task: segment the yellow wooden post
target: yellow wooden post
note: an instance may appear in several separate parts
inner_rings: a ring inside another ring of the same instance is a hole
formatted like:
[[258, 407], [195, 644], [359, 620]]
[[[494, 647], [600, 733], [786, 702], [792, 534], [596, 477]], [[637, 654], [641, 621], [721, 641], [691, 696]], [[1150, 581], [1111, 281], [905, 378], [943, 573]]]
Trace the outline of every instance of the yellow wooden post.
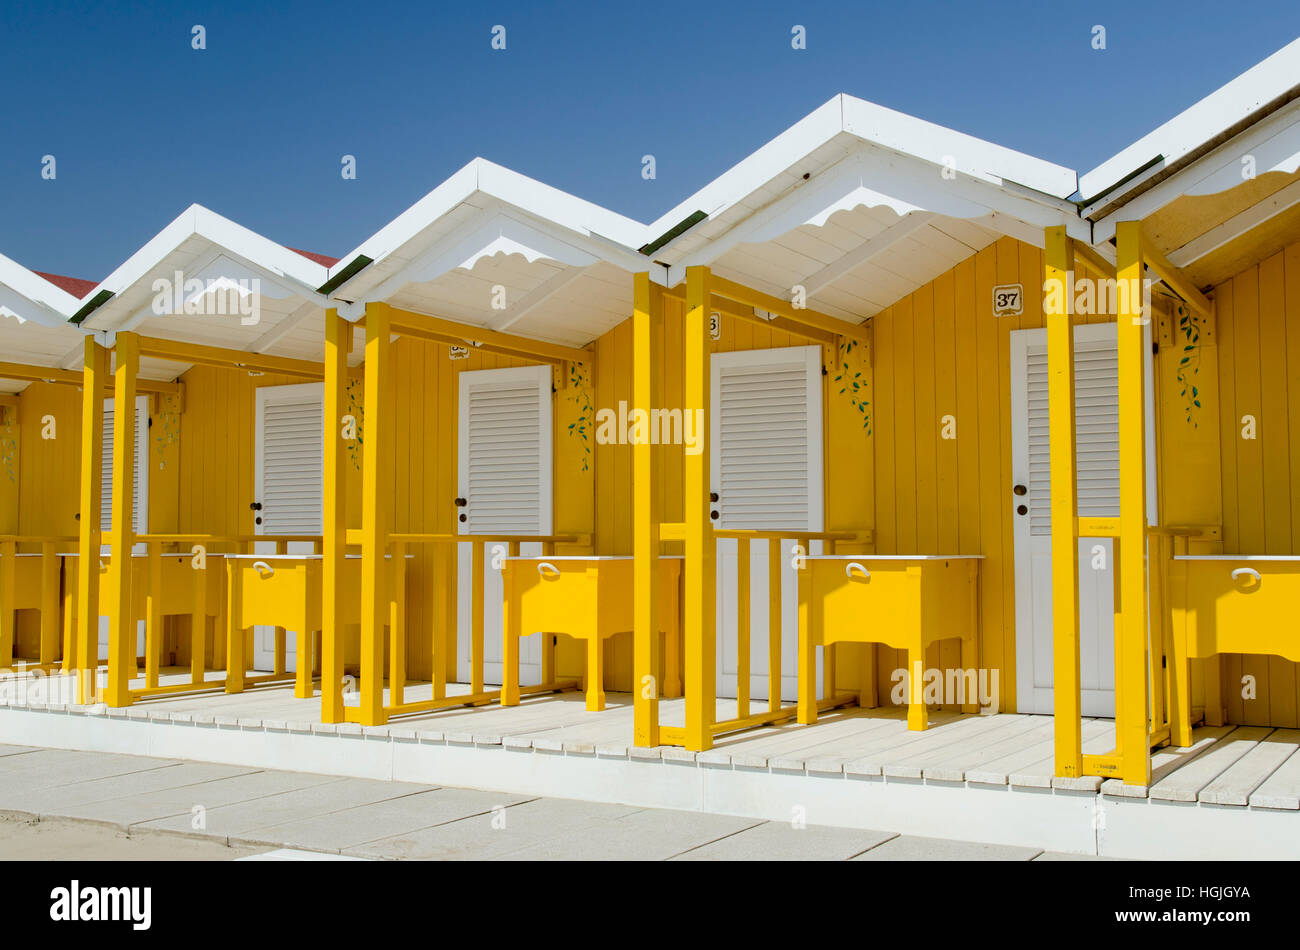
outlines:
[[[242, 622], [242, 596], [243, 574], [240, 560], [226, 558], [227, 574], [226, 607], [225, 614], [227, 626], [225, 633], [225, 662], [226, 666], [225, 689], [226, 693], [238, 693], [243, 691], [246, 671], [245, 650], [245, 629]], [[216, 642], [221, 643], [222, 638], [219, 634]]]
[[1117, 562], [1121, 592], [1121, 627], [1115, 631], [1120, 657], [1117, 673], [1116, 733], [1123, 780], [1126, 784], [1147, 785], [1150, 777], [1147, 660], [1147, 608], [1145, 558], [1147, 537], [1144, 354], [1143, 328], [1148, 317], [1144, 310], [1142, 233], [1140, 222], [1119, 222], [1116, 232], [1117, 244], [1118, 321], [1120, 518], [1119, 533], [1122, 555]]
[[736, 718], [748, 718], [750, 708], [751, 674], [751, 541], [741, 537], [737, 541], [737, 608], [736, 613], [737, 635], [737, 673]]
[[195, 588], [195, 593], [191, 615], [190, 646], [191, 655], [190, 660], [191, 683], [201, 684], [205, 678], [205, 660], [207, 601], [210, 579], [209, 568], [206, 563], [202, 570], [196, 569], [192, 571]]
[[[1168, 589], [1170, 604], [1169, 658], [1169, 717], [1172, 745], [1185, 748], [1192, 744], [1190, 689], [1190, 671], [1187, 644], [1188, 597], [1186, 561], [1174, 560], [1172, 556], [1169, 563], [1170, 573]], [[1188, 551], [1187, 537], [1171, 538], [1172, 555], [1186, 555]]]
[[771, 538], [768, 543], [768, 593], [769, 597], [768, 614], [768, 681], [769, 711], [776, 712], [781, 708], [782, 654], [781, 566], [782, 558], [782, 546], [779, 538]]
[[403, 704], [407, 668], [406, 619], [406, 545], [400, 542], [394, 544], [391, 562], [387, 561], [390, 593], [389, 600], [390, 607], [389, 626], [391, 641], [389, 687], [391, 707]]
[[485, 542], [475, 540], [472, 544], [471, 623], [470, 664], [471, 668], [471, 693], [476, 694], [484, 692], [484, 596]]
[[147, 544], [148, 587], [146, 594], [146, 686], [151, 688], [158, 686], [162, 648], [163, 624], [163, 616], [161, 608], [162, 578], [161, 542], [152, 541]]
[[109, 584], [111, 606], [106, 703], [112, 707], [130, 706], [129, 684], [136, 672], [136, 619], [133, 614], [132, 582], [133, 508], [136, 385], [139, 362], [139, 343], [137, 334], [126, 332], [117, 334], [115, 347], [116, 361], [114, 373], [114, 430], [112, 467]]
[[43, 542], [41, 546], [41, 604], [40, 664], [47, 667], [53, 665], [58, 651], [60, 614], [59, 609], [59, 562], [54, 542]]
[[344, 642], [339, 620], [343, 615], [345, 592], [343, 588], [346, 542], [346, 435], [353, 435], [350, 425], [345, 432], [347, 373], [347, 358], [352, 327], [335, 309], [326, 310], [324, 385], [322, 579], [323, 602], [320, 664], [321, 670], [321, 722], [334, 723], [343, 722]]
[[108, 351], [87, 335], [84, 346], [79, 493], [79, 514], [76, 605], [77, 615], [74, 631], [79, 702], [85, 704], [95, 702], [98, 659], [99, 587], [99, 563], [101, 539], [101, 503], [104, 389], [108, 368]]
[[[275, 626], [273, 632], [273, 676], [283, 677], [287, 670], [287, 639], [288, 629], [282, 626]], [[288, 542], [278, 540], [275, 544], [275, 555], [286, 555], [288, 551]], [[305, 634], [309, 631], [301, 631], [300, 636]]]
[[69, 567], [66, 559], [61, 558], [63, 582], [62, 605], [62, 649], [61, 672], [73, 674], [79, 661], [79, 646], [76, 636], [76, 619], [77, 605], [76, 590], [77, 584], [75, 568]]
[[[798, 648], [797, 653], [797, 722], [801, 724], [815, 724], [818, 720], [818, 707], [816, 689], [816, 650], [814, 624], [813, 608], [811, 586], [811, 567], [806, 564], [797, 573]], [[769, 680], [769, 693], [779, 698], [781, 690], [780, 680]]]
[[364, 387], [365, 451], [363, 456], [361, 594], [360, 720], [362, 725], [379, 725], [386, 721], [383, 705], [383, 633], [388, 617], [384, 576], [392, 461], [388, 451], [390, 421], [383, 411], [391, 405], [390, 392], [393, 386], [391, 360], [391, 311], [386, 303], [371, 303], [366, 306], [366, 331]]
[[[556, 679], [555, 668], [555, 650], [556, 638], [554, 634], [548, 633], [542, 633], [542, 682], [546, 684], [554, 683]], [[543, 542], [542, 547], [543, 556], [554, 556], [556, 552], [556, 546], [554, 542]]]
[[[519, 568], [518, 564], [507, 564], [503, 571], [503, 590], [502, 617], [503, 639], [502, 683], [499, 700], [502, 706], [518, 706], [520, 701], [519, 649], [521, 630], [519, 613], [516, 603], [515, 586]], [[542, 682], [548, 682], [544, 676]]]
[[15, 541], [0, 542], [0, 669], [7, 670], [12, 669], [15, 650], [16, 626], [16, 612], [13, 606], [15, 602], [17, 565], [17, 546]]
[[[634, 742], [636, 746], [651, 747], [659, 745], [660, 651], [659, 585], [660, 511], [655, 447], [646, 440], [633, 445], [634, 599]], [[659, 375], [661, 366], [662, 294], [646, 272], [634, 275], [633, 348], [633, 407], [648, 413], [660, 405]]]
[[1047, 327], [1049, 428], [1054, 717], [1056, 775], [1075, 778], [1082, 774], [1080, 642], [1078, 600], [1077, 476], [1075, 422], [1073, 281], [1074, 247], [1064, 227], [1050, 227], [1045, 231], [1045, 316]]
[[456, 547], [438, 544], [432, 557], [434, 576], [434, 602], [431, 606], [432, 626], [431, 631], [432, 699], [444, 699], [446, 694], [449, 633], [455, 626], [455, 594], [453, 585], [448, 582], [449, 565], [454, 566]]
[[715, 540], [710, 519], [711, 472], [709, 455], [710, 421], [709, 310], [711, 298], [710, 271], [706, 266], [687, 267], [687, 310], [684, 322], [685, 344], [684, 373], [684, 413], [696, 413], [702, 443], [700, 452], [685, 455], [684, 487], [685, 529], [684, 634], [686, 711], [685, 716], [685, 745], [688, 750], [701, 751], [712, 748], [712, 727], [716, 720]]

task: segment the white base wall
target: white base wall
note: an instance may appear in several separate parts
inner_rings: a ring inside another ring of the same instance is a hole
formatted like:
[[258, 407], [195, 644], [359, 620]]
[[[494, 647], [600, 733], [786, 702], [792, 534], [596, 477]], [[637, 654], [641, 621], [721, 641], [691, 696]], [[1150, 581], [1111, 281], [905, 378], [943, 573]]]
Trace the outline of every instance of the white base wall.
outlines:
[[220, 717], [201, 723], [155, 719], [140, 709], [88, 712], [64, 709], [7, 708], [0, 711], [0, 743], [137, 755], [628, 804], [838, 826], [1129, 858], [1294, 858], [1300, 854], [1300, 817], [1290, 811], [1113, 798], [1096, 792], [875, 777], [871, 778], [701, 764], [679, 750], [637, 750], [634, 755], [583, 754], [419, 738], [397, 725], [368, 734], [358, 726], [287, 723], [246, 724]]

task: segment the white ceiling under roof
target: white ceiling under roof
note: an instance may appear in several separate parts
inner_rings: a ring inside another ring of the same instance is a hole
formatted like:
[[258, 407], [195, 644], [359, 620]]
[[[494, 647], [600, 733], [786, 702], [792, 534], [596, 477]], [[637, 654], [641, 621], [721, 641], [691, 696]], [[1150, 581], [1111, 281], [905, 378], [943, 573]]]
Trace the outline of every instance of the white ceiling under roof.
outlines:
[[[99, 285], [86, 299], [93, 300], [105, 290], [113, 295], [88, 314], [82, 325], [91, 330], [136, 332], [147, 337], [318, 361], [323, 355], [325, 298], [315, 290], [328, 279], [327, 267], [244, 228], [200, 206], [193, 205]], [[147, 378], [171, 379], [188, 369], [188, 365], [145, 358], [140, 373]]]
[[[405, 310], [565, 345], [584, 346], [628, 317], [631, 305], [631, 272], [648, 269], [650, 263], [633, 249], [644, 239], [644, 225], [481, 159], [474, 160], [331, 268], [335, 278], [352, 268], [362, 267], [330, 294], [343, 302], [384, 301]], [[360, 316], [360, 306], [341, 310], [353, 318]]]
[[[67, 320], [79, 304], [75, 297], [39, 275], [0, 254], [0, 361], [57, 369], [69, 355], [80, 355], [84, 334]], [[21, 392], [29, 383], [0, 377], [0, 393]]]
[[707, 264], [721, 275], [780, 297], [788, 297], [796, 284], [806, 289], [809, 305], [855, 323], [870, 316], [933, 279], [1004, 234], [1041, 246], [1044, 227], [1064, 224], [1076, 237], [1087, 238], [1087, 228], [1067, 199], [1076, 189], [1075, 172], [848, 96], [838, 96], [753, 154], [653, 224], [650, 230], [665, 234], [694, 215], [705, 217], [654, 252], [654, 259], [669, 267], [669, 284], [679, 283], [687, 266]]

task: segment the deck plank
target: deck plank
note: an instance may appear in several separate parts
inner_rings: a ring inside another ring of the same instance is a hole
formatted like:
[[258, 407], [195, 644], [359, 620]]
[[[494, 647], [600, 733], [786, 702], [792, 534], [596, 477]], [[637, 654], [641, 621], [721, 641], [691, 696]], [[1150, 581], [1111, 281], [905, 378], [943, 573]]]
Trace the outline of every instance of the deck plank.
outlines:
[[[1200, 726], [1193, 730], [1193, 743], [1186, 748], [1164, 747], [1154, 752], [1151, 759], [1151, 785], [1184, 766], [1211, 748], [1220, 740], [1232, 732], [1235, 726], [1225, 725], [1212, 727]], [[1111, 778], [1102, 783], [1101, 789], [1104, 794], [1127, 798], [1147, 798], [1150, 786], [1126, 785], [1121, 779]]]
[[[1054, 747], [1052, 753], [1026, 766], [1017, 769], [1009, 774], [1007, 783], [1013, 786], [1041, 788], [1053, 788], [1056, 766]], [[1110, 720], [1084, 720], [1081, 730], [1083, 754], [1103, 754], [1115, 747], [1115, 731], [1114, 722]], [[1096, 776], [1083, 776], [1067, 780], [1072, 788], [1086, 788], [1094, 791], [1099, 788], [1102, 780]]]
[[968, 716], [946, 724], [939, 728], [932, 728], [919, 732], [900, 729], [898, 733], [884, 737], [861, 755], [844, 763], [845, 775], [871, 776], [883, 775], [885, 767], [910, 755], [977, 735], [988, 727], [989, 721], [986, 717]]
[[1250, 807], [1296, 810], [1300, 809], [1300, 753], [1294, 753], [1286, 760], [1250, 795], [1249, 802]]
[[892, 760], [884, 768], [884, 773], [887, 777], [908, 778], [922, 778], [926, 766], [952, 760], [953, 756], [984, 747], [1032, 725], [1032, 717], [1013, 714], [975, 717], [979, 725], [965, 735], [950, 734], [945, 741], [939, 741], [915, 752]]
[[[1006, 785], [1010, 783], [1012, 775], [1019, 774], [1030, 768], [1038, 766], [1046, 757], [1050, 758], [1054, 752], [1054, 739], [1050, 733], [1044, 739], [1029, 745], [1018, 747], [1001, 758], [985, 762], [966, 771], [966, 781], [979, 784]], [[1084, 719], [1081, 725], [1081, 735], [1087, 740], [1113, 731], [1113, 724], [1104, 720]]]
[[1050, 717], [1025, 715], [1012, 729], [1000, 731], [988, 737], [989, 741], [955, 750], [951, 755], [923, 764], [923, 776], [928, 781], [960, 782], [965, 781], [967, 772], [1051, 736], [1053, 725]]
[[1244, 806], [1248, 804], [1251, 794], [1258, 788], [1288, 759], [1300, 749], [1300, 730], [1279, 729], [1266, 737], [1217, 777], [1198, 794], [1198, 801], [1215, 804]]
[[1149, 787], [1150, 799], [1170, 801], [1195, 802], [1199, 793], [1270, 734], [1273, 730], [1267, 727], [1238, 727], [1201, 755]]

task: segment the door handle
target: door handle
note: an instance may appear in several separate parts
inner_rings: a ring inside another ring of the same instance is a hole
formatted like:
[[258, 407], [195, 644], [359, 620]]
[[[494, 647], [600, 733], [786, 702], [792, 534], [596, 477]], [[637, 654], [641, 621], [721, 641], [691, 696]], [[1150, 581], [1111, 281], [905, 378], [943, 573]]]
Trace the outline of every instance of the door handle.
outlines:
[[259, 511], [263, 510], [263, 506], [261, 502], [254, 502], [250, 503], [249, 508], [254, 511]]
[[1013, 493], [1018, 496], [1023, 496], [1027, 494], [1027, 487], [1022, 484], [1016, 484], [1013, 488]]

